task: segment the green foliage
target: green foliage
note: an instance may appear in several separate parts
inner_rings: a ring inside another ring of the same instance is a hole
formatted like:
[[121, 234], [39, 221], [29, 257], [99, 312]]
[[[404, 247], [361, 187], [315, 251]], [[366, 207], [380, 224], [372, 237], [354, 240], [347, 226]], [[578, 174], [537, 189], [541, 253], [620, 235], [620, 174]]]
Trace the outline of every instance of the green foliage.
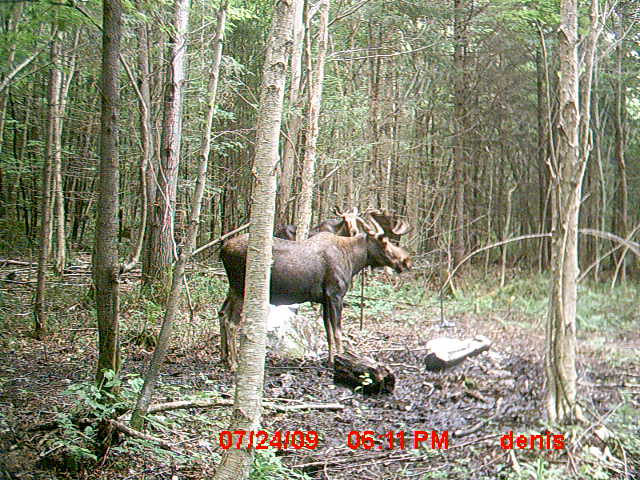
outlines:
[[638, 302], [640, 298], [640, 292], [638, 286], [630, 281], [611, 289], [608, 284], [580, 284], [578, 291], [578, 300], [577, 323], [580, 329], [588, 331], [600, 330], [609, 331], [616, 331], [627, 328], [633, 328], [634, 323], [640, 321], [640, 313], [638, 309]]
[[257, 450], [254, 460], [253, 469], [249, 478], [252, 480], [310, 480], [310, 477], [303, 473], [292, 470], [283, 465], [281, 461], [276, 455], [275, 449]]
[[216, 275], [198, 274], [192, 276], [189, 281], [192, 300], [194, 303], [203, 304], [216, 304], [222, 301], [226, 296], [227, 284], [225, 277]]
[[545, 0], [541, 1], [535, 0], [499, 0], [495, 4], [498, 15], [498, 19], [506, 23], [516, 30], [521, 30], [535, 28], [536, 24], [542, 25], [546, 29], [554, 28], [558, 25], [560, 20], [559, 15], [560, 10], [559, 5], [559, 0]]
[[164, 313], [164, 307], [147, 296], [145, 296], [135, 292], [125, 296], [122, 303], [124, 312], [128, 319], [121, 327], [122, 333], [123, 344], [132, 343], [147, 348], [153, 348], [156, 344], [156, 328], [160, 323]]
[[[96, 451], [99, 449], [97, 425], [106, 420], [117, 417], [118, 413], [131, 407], [142, 387], [142, 379], [136, 376], [129, 376], [125, 382], [115, 376], [114, 371], [105, 371], [106, 382], [102, 391], [94, 383], [86, 382], [70, 386], [64, 393], [72, 398], [72, 408], [68, 411], [58, 413], [56, 419], [61, 428], [60, 435], [51, 441], [51, 448], [57, 450], [61, 449], [67, 457], [67, 465], [70, 461], [75, 466], [97, 461]], [[91, 419], [91, 424], [84, 426], [80, 425], [82, 421], [77, 419]]]
[[560, 480], [568, 478], [565, 469], [558, 467], [552, 465], [541, 457], [539, 457], [531, 462], [525, 461], [519, 461], [519, 470], [513, 470], [506, 478], [509, 480]]

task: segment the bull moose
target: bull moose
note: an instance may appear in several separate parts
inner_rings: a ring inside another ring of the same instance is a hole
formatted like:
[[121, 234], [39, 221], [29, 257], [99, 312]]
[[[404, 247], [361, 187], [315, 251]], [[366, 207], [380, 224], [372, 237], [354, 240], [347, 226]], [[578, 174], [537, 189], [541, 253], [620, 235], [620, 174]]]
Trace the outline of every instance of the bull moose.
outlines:
[[[270, 290], [270, 302], [275, 305], [300, 303], [308, 301], [321, 304], [329, 351], [329, 363], [333, 364], [335, 353], [343, 353], [341, 321], [344, 297], [351, 286], [352, 278], [367, 266], [376, 267], [389, 266], [399, 273], [412, 268], [412, 261], [407, 251], [391, 242], [378, 222], [372, 218], [365, 219], [358, 217], [357, 221], [363, 227], [361, 233], [351, 237], [346, 237], [327, 232], [321, 232], [303, 241], [297, 242], [274, 237]], [[236, 340], [243, 304], [248, 234], [244, 234], [226, 241], [221, 250], [221, 257], [229, 282], [228, 294], [220, 310], [221, 342], [222, 357], [233, 370], [237, 364], [237, 347]]]

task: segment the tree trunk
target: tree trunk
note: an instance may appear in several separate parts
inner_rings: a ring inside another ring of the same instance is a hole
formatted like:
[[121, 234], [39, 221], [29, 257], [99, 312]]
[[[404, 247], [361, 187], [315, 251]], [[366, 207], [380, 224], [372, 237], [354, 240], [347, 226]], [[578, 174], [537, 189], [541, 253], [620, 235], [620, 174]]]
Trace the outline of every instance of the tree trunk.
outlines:
[[51, 207], [52, 167], [56, 153], [56, 138], [58, 115], [58, 102], [61, 85], [60, 54], [60, 35], [56, 27], [52, 25], [51, 56], [51, 67], [49, 81], [48, 98], [49, 96], [47, 137], [45, 157], [43, 164], [42, 181], [41, 216], [39, 239], [40, 247], [38, 261], [36, 295], [34, 308], [35, 326], [34, 336], [40, 340], [46, 335], [47, 325], [46, 292], [46, 273], [49, 256], [51, 233], [51, 222], [52, 214]]
[[174, 28], [170, 29], [172, 38], [170, 49], [171, 62], [167, 74], [168, 78], [166, 87], [160, 167], [156, 177], [158, 188], [151, 227], [150, 252], [149, 264], [144, 274], [144, 280], [147, 285], [155, 283], [162, 285], [167, 284], [169, 269], [176, 255], [176, 246], [174, 236], [174, 226], [182, 127], [182, 112], [184, 85], [186, 80], [185, 73], [187, 54], [187, 41], [189, 20], [190, 0], [175, 0], [175, 9]]
[[143, 424], [143, 418], [146, 413], [151, 402], [160, 369], [169, 347], [175, 318], [177, 313], [186, 265], [191, 258], [197, 240], [202, 203], [207, 176], [208, 165], [211, 147], [211, 133], [216, 106], [217, 90], [222, 55], [223, 41], [226, 19], [227, 0], [223, 0], [218, 10], [216, 32], [213, 42], [213, 61], [210, 73], [208, 88], [209, 97], [207, 118], [201, 146], [199, 167], [196, 186], [191, 202], [191, 216], [184, 246], [180, 254], [172, 275], [171, 289], [168, 297], [165, 314], [154, 354], [145, 378], [144, 384], [131, 419], [131, 423], [134, 428], [140, 429]]
[[[9, 91], [0, 91], [0, 155], [3, 151], [4, 130], [6, 118], [6, 113], [9, 96]], [[18, 23], [22, 14], [24, 3], [19, 3], [12, 6], [11, 14], [6, 24], [6, 31], [12, 33], [17, 30]], [[0, 165], [0, 218], [4, 217], [6, 213], [6, 205], [10, 203], [8, 196], [5, 192], [4, 183], [4, 173]], [[9, 69], [13, 68], [13, 63], [15, 59], [17, 44], [17, 39], [8, 48], [9, 52], [5, 61]], [[0, 73], [0, 82], [4, 81], [4, 76]]]
[[560, 65], [557, 161], [552, 167], [551, 177], [555, 180], [552, 195], [553, 226], [552, 231], [552, 284], [549, 315], [546, 330], [545, 370], [547, 385], [545, 400], [547, 415], [551, 421], [566, 424], [583, 418], [577, 402], [576, 342], [576, 318], [578, 263], [578, 222], [584, 174], [589, 154], [590, 96], [594, 63], [598, 39], [603, 25], [599, 10], [599, 0], [592, 0], [591, 27], [586, 43], [583, 70], [582, 95], [581, 103], [578, 93], [580, 81], [578, 55], [578, 11], [577, 0], [561, 0], [561, 25], [559, 31], [559, 51]]
[[[278, 159], [278, 148], [285, 86], [286, 68], [291, 40], [293, 9], [289, 2], [277, 0], [265, 59], [257, 126], [256, 151], [254, 166], [256, 181], [251, 209], [251, 227], [248, 250], [244, 310], [244, 321], [242, 341], [240, 347], [240, 360], [236, 376], [236, 387], [233, 411], [229, 430], [257, 430], [260, 424], [266, 343], [265, 324], [269, 309], [269, 291], [272, 250], [276, 184], [275, 169]], [[243, 448], [226, 450], [215, 475], [214, 480], [242, 480], [248, 478], [252, 462], [254, 449]]]
[[289, 112], [287, 137], [284, 141], [281, 168], [282, 172], [280, 180], [279, 195], [277, 202], [278, 208], [276, 222], [282, 224], [291, 223], [294, 219], [289, 217], [288, 212], [293, 211], [293, 207], [289, 205], [293, 187], [294, 173], [298, 150], [298, 142], [299, 132], [302, 125], [302, 112], [304, 98], [301, 90], [302, 68], [302, 56], [304, 44], [305, 26], [303, 17], [304, 9], [304, 0], [293, 0], [294, 17], [293, 44], [291, 59], [291, 76], [289, 98]]
[[[328, 40], [328, 21], [330, 0], [319, 0], [319, 6], [320, 22], [318, 36], [318, 48], [315, 72], [311, 66], [311, 55], [310, 36], [307, 43], [308, 69], [311, 85], [309, 92], [308, 127], [306, 138], [304, 162], [302, 173], [301, 187], [297, 223], [297, 240], [303, 240], [307, 238], [311, 221], [314, 180], [317, 158], [317, 142], [319, 134], [319, 121], [322, 98], [322, 92], [324, 77], [324, 70]], [[309, 29], [310, 18], [307, 23]]]
[[123, 271], [128, 271], [135, 267], [144, 251], [143, 262], [143, 271], [148, 269], [148, 259], [151, 249], [143, 249], [145, 245], [149, 246], [150, 237], [148, 227], [150, 214], [153, 210], [156, 189], [155, 174], [156, 169], [152, 163], [154, 158], [151, 105], [149, 50], [148, 32], [146, 23], [141, 23], [136, 29], [139, 51], [137, 56], [139, 75], [138, 85], [139, 93], [138, 98], [142, 153], [140, 161], [140, 185], [142, 214], [134, 249], [131, 253], [127, 262], [123, 267]]
[[93, 280], [95, 285], [99, 344], [98, 366], [96, 380], [101, 388], [104, 384], [106, 370], [111, 370], [117, 375], [121, 367], [119, 329], [119, 270], [117, 237], [118, 233], [119, 187], [118, 128], [119, 118], [119, 61], [123, 8], [120, 0], [105, 0], [103, 6], [102, 78], [101, 83], [102, 101], [99, 174], [96, 232], [95, 252], [93, 258]]
[[[368, 63], [369, 70], [368, 93], [369, 104], [368, 107], [368, 121], [367, 138], [370, 150], [368, 172], [363, 172], [362, 178], [364, 181], [364, 199], [365, 204], [379, 206], [379, 180], [376, 174], [379, 165], [380, 123], [380, 89], [382, 65], [382, 59], [380, 55], [375, 54], [370, 56]], [[379, 34], [376, 40], [373, 29], [374, 25], [370, 20], [368, 27], [368, 43], [369, 49], [373, 52], [378, 52], [381, 46], [381, 39]]]

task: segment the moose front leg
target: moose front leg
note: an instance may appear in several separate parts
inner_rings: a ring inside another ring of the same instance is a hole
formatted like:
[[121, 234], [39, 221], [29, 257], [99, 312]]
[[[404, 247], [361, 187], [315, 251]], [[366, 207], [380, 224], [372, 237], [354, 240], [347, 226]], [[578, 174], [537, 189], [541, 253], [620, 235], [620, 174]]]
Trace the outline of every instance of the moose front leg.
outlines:
[[335, 333], [333, 328], [333, 324], [331, 320], [330, 313], [331, 308], [330, 305], [330, 301], [325, 301], [322, 306], [323, 317], [323, 321], [326, 333], [328, 346], [329, 358], [329, 366], [333, 366], [334, 362], [334, 357]]
[[325, 327], [327, 330], [327, 335], [329, 339], [329, 332], [331, 332], [331, 337], [329, 347], [329, 353], [330, 365], [333, 365], [335, 353], [343, 353], [342, 335], [341, 326], [341, 319], [343, 303], [343, 295], [338, 292], [328, 296], [328, 300], [325, 304], [325, 308], [323, 310], [325, 322]]

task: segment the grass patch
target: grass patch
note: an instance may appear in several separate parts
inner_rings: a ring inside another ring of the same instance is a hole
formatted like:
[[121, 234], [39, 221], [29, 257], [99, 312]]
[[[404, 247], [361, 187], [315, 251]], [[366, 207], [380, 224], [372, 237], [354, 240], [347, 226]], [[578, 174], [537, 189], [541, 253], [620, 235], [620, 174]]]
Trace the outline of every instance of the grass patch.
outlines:
[[[473, 286], [464, 290], [458, 290], [457, 297], [447, 299], [448, 307], [454, 314], [474, 313], [482, 315], [499, 313], [506, 317], [530, 323], [546, 316], [548, 311], [550, 287], [550, 277], [547, 273], [524, 276], [510, 282], [502, 288], [497, 287], [497, 282], [478, 282]], [[577, 322], [578, 329], [584, 331], [598, 331], [611, 332], [634, 328], [640, 319], [640, 312], [637, 307], [640, 300], [640, 287], [635, 283], [631, 281], [611, 289], [608, 284], [583, 282], [578, 287]]]
[[[376, 317], [392, 314], [396, 309], [413, 305], [421, 305], [423, 302], [423, 291], [418, 282], [407, 282], [397, 285], [387, 281], [382, 281], [377, 278], [368, 277], [365, 283], [364, 294], [364, 307], [366, 315]], [[354, 281], [353, 285], [348, 294], [346, 300], [352, 308], [351, 311], [345, 310], [345, 315], [359, 317], [360, 313], [360, 302], [362, 275], [358, 275]]]

